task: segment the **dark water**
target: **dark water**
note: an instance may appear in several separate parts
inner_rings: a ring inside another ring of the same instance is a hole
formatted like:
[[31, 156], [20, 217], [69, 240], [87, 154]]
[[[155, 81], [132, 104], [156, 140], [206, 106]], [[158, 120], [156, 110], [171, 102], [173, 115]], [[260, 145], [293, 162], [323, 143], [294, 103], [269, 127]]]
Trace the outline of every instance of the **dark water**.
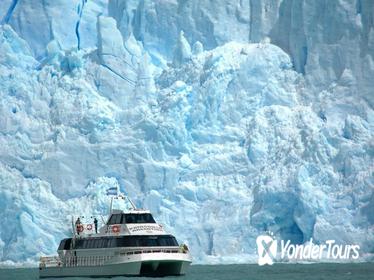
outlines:
[[[335, 280], [345, 280], [349, 279], [356, 280], [374, 280], [374, 263], [360, 263], [356, 264], [274, 264], [273, 266], [243, 265], [196, 265], [191, 267], [187, 275], [178, 277], [150, 278], [140, 277], [133, 277], [129, 278], [123, 277], [115, 277], [110, 280], [124, 279], [135, 280], [145, 280], [149, 279], [154, 280], [158, 279], [169, 280], [175, 279], [182, 280], [266, 280], [270, 279], [285, 280]], [[0, 280], [19, 280], [38, 279], [38, 269], [0, 269]], [[77, 278], [64, 278], [71, 280], [82, 280], [90, 278]], [[96, 279], [109, 279], [107, 278], [93, 278]]]

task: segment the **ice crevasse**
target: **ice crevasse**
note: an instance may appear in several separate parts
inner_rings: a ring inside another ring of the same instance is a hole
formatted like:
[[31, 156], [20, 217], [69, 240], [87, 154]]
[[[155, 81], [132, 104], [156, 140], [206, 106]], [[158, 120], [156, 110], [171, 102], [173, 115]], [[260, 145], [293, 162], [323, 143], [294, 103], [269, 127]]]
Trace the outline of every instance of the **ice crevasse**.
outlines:
[[[151, 210], [157, 220], [189, 246], [196, 263], [223, 263], [257, 261], [255, 238], [265, 231], [272, 231], [278, 237], [299, 244], [312, 240], [319, 243], [331, 238], [342, 244], [360, 244], [362, 260], [371, 259], [374, 253], [373, 98], [374, 47], [371, 4], [365, 1], [347, 2], [300, 1], [300, 8], [297, 1], [225, 1], [211, 8], [208, 1], [84, 1], [4, 1], [0, 8], [0, 214], [0, 260], [3, 265], [34, 263], [40, 255], [53, 254], [60, 239], [69, 234], [70, 214], [107, 213], [108, 207], [107, 188], [114, 185], [132, 197], [138, 205]], [[327, 25], [328, 16], [333, 24]]]

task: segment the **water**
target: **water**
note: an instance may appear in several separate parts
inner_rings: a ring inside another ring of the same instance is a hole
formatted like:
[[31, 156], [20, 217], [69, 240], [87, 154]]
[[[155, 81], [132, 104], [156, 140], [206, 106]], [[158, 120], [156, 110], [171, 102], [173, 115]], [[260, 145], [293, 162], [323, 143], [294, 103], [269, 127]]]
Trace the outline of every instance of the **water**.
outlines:
[[[124, 279], [135, 280], [154, 280], [158, 279], [169, 280], [249, 280], [267, 280], [271, 279], [284, 280], [343, 280], [374, 280], [374, 263], [340, 264], [276, 264], [272, 266], [265, 266], [261, 267], [257, 265], [196, 265], [191, 267], [187, 275], [178, 277], [151, 278], [141, 277], [133, 277], [129, 278], [123, 277], [110, 278], [116, 280]], [[0, 280], [34, 280], [38, 279], [38, 269], [0, 269]], [[89, 278], [78, 278], [65, 278], [69, 280], [84, 280]], [[107, 278], [93, 278], [96, 279], [109, 279]]]

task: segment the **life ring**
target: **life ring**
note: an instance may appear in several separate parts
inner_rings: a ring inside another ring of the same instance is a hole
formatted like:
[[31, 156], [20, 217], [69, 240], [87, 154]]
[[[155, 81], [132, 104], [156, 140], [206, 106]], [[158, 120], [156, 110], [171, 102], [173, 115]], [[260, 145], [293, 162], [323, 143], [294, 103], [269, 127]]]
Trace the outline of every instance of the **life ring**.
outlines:
[[92, 224], [88, 224], [86, 227], [87, 230], [91, 231], [92, 229]]
[[112, 225], [112, 232], [117, 233], [120, 231], [120, 227], [118, 225], [114, 225], [113, 227]]
[[79, 224], [78, 226], [77, 224], [77, 232], [83, 232], [84, 228], [83, 229], [83, 225]]

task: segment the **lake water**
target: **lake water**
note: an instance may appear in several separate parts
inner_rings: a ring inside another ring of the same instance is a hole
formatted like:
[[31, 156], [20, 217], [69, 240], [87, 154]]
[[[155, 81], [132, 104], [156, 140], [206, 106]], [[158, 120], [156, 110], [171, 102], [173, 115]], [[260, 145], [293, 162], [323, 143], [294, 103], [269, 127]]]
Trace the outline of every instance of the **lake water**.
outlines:
[[[186, 276], [157, 278], [135, 277], [128, 278], [124, 277], [115, 277], [110, 279], [116, 280], [118, 279], [141, 280], [145, 280], [149, 279], [154, 280], [159, 279], [170, 280], [174, 279], [183, 280], [267, 280], [271, 279], [284, 280], [346, 280], [374, 280], [374, 263], [338, 264], [329, 263], [325, 264], [275, 264], [272, 266], [245, 265], [192, 265]], [[34, 280], [38, 279], [38, 269], [28, 269], [0, 269], [0, 280]], [[71, 280], [82, 280], [90, 278], [81, 278], [76, 277], [72, 278], [65, 278]], [[109, 279], [107, 278], [93, 278], [96, 279]]]

